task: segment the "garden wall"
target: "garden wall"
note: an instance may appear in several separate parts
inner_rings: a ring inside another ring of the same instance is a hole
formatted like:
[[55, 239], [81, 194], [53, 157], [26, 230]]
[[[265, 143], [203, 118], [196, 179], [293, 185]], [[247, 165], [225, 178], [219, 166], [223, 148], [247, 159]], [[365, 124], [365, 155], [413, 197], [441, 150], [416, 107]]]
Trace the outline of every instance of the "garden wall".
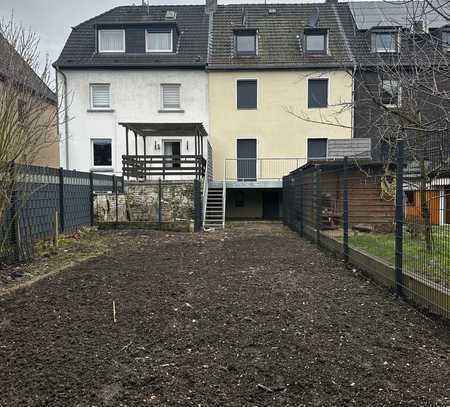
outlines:
[[126, 186], [125, 193], [119, 194], [96, 194], [94, 200], [95, 221], [100, 227], [116, 226], [125, 227], [138, 226], [177, 230], [198, 230], [200, 226], [201, 214], [201, 204], [200, 185], [199, 181], [148, 181], [146, 182], [131, 182]]

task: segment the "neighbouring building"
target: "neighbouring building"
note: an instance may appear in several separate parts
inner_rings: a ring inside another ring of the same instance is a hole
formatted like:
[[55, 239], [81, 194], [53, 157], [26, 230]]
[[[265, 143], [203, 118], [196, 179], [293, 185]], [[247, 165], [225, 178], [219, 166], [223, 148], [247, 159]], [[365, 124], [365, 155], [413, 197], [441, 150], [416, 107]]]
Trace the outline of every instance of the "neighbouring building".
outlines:
[[[16, 129], [11, 132], [16, 135], [20, 133], [17, 126], [24, 132], [23, 143], [31, 142], [32, 147], [24, 149], [19, 153], [20, 147], [11, 148], [11, 153], [15, 158], [19, 154], [17, 162], [35, 165], [53, 167], [59, 167], [59, 149], [57, 125], [56, 121], [58, 111], [57, 96], [42, 80], [34, 70], [20, 56], [0, 33], [0, 120], [11, 121], [7, 125]], [[2, 158], [9, 154], [6, 150], [2, 150]], [[26, 157], [25, 150], [29, 150], [30, 156]], [[32, 129], [40, 126], [40, 130]], [[28, 139], [28, 132], [32, 132]]]
[[[418, 1], [402, 3], [375, 1], [349, 3], [355, 24], [355, 34], [351, 41], [358, 68], [355, 74], [354, 115], [354, 133], [356, 138], [370, 138], [372, 143], [372, 155], [376, 160], [395, 161], [396, 141], [401, 137], [405, 139], [408, 165], [405, 187], [407, 191], [407, 217], [422, 218], [421, 195], [428, 205], [432, 224], [448, 224], [450, 208], [447, 197], [450, 186], [448, 175], [450, 163], [450, 129], [449, 122], [450, 102], [448, 96], [450, 85], [448, 74], [448, 65], [450, 61], [450, 24], [445, 15], [444, 3], [439, 0], [435, 2]], [[422, 195], [417, 191], [425, 187], [421, 180], [426, 184], [427, 191]], [[419, 168], [425, 169], [420, 173]]]
[[[186, 161], [191, 168], [197, 165], [193, 156], [207, 157], [208, 101], [208, 82], [206, 70], [209, 16], [204, 6], [155, 6], [134, 5], [115, 8], [74, 27], [59, 58], [54, 64], [56, 68], [60, 102], [67, 107], [64, 123], [60, 128], [62, 165], [66, 168], [122, 175], [125, 166], [131, 175], [141, 175], [146, 179], [157, 179], [165, 169], [175, 175], [167, 177], [177, 178]], [[144, 156], [153, 161], [143, 165]], [[179, 157], [164, 161], [162, 157]]]

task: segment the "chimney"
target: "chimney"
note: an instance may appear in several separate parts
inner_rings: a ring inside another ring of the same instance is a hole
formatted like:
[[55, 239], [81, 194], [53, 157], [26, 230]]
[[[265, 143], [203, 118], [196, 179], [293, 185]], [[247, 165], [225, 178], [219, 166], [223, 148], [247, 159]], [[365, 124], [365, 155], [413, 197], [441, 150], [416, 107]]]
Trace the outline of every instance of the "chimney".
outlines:
[[217, 0], [206, 0], [205, 8], [205, 12], [209, 14], [215, 12], [217, 8]]

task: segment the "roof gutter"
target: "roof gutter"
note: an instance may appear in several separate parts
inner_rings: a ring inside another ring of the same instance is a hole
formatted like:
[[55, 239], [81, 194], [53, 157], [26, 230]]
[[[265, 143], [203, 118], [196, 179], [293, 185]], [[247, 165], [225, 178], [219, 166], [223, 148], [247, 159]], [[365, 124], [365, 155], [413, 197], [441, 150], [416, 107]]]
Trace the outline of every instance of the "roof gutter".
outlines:
[[[64, 131], [65, 141], [65, 157], [66, 169], [69, 169], [69, 136], [68, 138], [69, 132], [69, 126], [68, 103], [67, 79], [67, 77], [63, 71], [59, 67], [55, 65], [55, 69], [57, 73], [56, 76], [56, 84], [57, 98], [59, 94], [59, 87], [58, 74], [60, 74], [63, 79], [64, 85], [63, 84], [64, 89], [64, 93], [63, 97], [64, 101], [64, 125], [65, 129]], [[59, 113], [57, 116], [58, 133], [60, 137], [60, 132]]]

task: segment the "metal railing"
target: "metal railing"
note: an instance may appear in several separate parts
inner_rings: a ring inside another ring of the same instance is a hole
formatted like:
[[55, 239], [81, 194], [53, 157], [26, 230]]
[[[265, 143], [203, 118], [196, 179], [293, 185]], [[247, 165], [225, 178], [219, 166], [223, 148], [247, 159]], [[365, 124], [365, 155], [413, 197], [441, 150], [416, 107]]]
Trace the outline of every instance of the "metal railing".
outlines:
[[227, 181], [257, 181], [264, 180], [268, 181], [272, 180], [281, 180], [281, 178], [307, 162], [306, 158], [235, 158], [233, 159], [225, 159], [224, 178]]
[[124, 177], [140, 180], [152, 179], [150, 177], [161, 177], [164, 179], [169, 176], [193, 176], [198, 179], [205, 175], [206, 169], [206, 162], [205, 158], [199, 155], [122, 155], [122, 169]]

